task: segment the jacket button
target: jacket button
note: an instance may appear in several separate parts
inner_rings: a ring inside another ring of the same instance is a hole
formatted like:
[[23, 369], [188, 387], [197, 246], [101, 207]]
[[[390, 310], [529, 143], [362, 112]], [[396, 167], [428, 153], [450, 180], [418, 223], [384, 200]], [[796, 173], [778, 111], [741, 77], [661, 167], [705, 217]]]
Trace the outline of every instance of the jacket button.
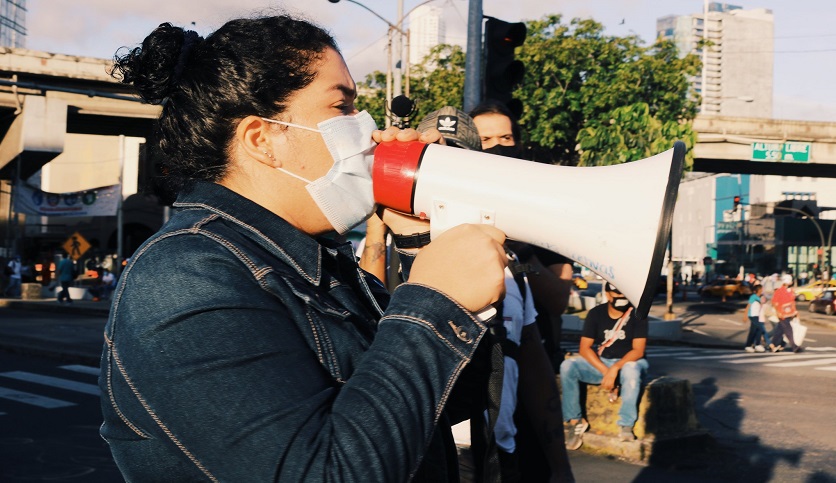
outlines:
[[455, 333], [457, 338], [462, 341], [469, 344], [472, 343], [473, 340], [467, 332], [467, 331], [459, 326], [456, 326], [452, 321], [448, 321], [448, 323]]

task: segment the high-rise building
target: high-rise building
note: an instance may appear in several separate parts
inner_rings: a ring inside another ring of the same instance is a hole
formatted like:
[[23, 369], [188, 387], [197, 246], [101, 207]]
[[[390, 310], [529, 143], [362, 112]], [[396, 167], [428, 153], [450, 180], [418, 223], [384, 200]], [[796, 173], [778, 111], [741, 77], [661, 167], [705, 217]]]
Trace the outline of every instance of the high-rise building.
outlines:
[[25, 24], [26, 4], [26, 0], [0, 0], [0, 46], [8, 47], [23, 48], [26, 46], [26, 29]]
[[[745, 10], [740, 7], [723, 3], [713, 2], [708, 5], [707, 19], [703, 12], [696, 14], [657, 18], [657, 37], [674, 40], [682, 56], [692, 52], [700, 56], [704, 63], [702, 73], [692, 79], [696, 92], [702, 95], [701, 113], [715, 115], [770, 118], [772, 114], [774, 52], [774, 23], [772, 11], [762, 8]], [[708, 43], [704, 53], [701, 47], [703, 40]]]
[[432, 48], [438, 45], [446, 42], [445, 22], [443, 16], [443, 9], [439, 7], [428, 5], [423, 5], [413, 10], [410, 14], [408, 18], [410, 34], [409, 59], [412, 64], [421, 64]]

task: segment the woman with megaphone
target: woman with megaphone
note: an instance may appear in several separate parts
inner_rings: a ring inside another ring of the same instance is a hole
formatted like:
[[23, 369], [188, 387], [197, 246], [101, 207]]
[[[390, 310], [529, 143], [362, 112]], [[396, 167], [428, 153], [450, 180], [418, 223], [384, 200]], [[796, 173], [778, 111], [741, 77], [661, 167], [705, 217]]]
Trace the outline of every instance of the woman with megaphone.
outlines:
[[[106, 328], [100, 382], [104, 420], [101, 430], [126, 481], [458, 481], [458, 470], [445, 406], [450, 392], [488, 328], [474, 313], [502, 297], [505, 264], [504, 233], [492, 227], [467, 225], [452, 228], [416, 253], [409, 280], [390, 294], [358, 267], [349, 244], [332, 242], [325, 234], [346, 232], [373, 212], [370, 165], [375, 143], [421, 139], [415, 131], [378, 130], [369, 115], [354, 108], [356, 88], [334, 40], [324, 30], [307, 22], [283, 15], [231, 20], [206, 38], [165, 22], [136, 47], [116, 55], [113, 75], [135, 88], [144, 101], [162, 106], [158, 136], [167, 186], [177, 194], [173, 217], [134, 253], [119, 282]], [[421, 223], [386, 211], [383, 218], [397, 235], [411, 235], [408, 229], [425, 230]]]

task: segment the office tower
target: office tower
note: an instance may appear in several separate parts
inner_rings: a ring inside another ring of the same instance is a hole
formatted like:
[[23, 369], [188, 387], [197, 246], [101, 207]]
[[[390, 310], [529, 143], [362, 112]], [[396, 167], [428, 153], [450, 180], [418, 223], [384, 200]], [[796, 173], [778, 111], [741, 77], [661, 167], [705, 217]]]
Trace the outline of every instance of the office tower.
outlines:
[[[712, 1], [708, 6], [707, 21], [703, 12], [689, 15], [668, 16], [657, 19], [657, 37], [674, 40], [682, 56], [694, 52], [704, 61], [703, 72], [692, 79], [695, 90], [703, 96], [701, 114], [713, 115], [771, 118], [772, 113], [774, 50], [774, 20], [771, 10], [761, 8], [745, 10], [741, 7]], [[709, 44], [704, 53], [699, 45], [705, 39]]]
[[445, 23], [443, 17], [443, 9], [439, 7], [429, 5], [425, 5], [414, 9], [408, 18], [409, 22], [410, 37], [409, 58], [411, 64], [421, 64], [432, 48], [438, 45], [446, 42], [445, 27]]
[[26, 47], [26, 30], [25, 26], [26, 0], [0, 0], [0, 46], [22, 48]]

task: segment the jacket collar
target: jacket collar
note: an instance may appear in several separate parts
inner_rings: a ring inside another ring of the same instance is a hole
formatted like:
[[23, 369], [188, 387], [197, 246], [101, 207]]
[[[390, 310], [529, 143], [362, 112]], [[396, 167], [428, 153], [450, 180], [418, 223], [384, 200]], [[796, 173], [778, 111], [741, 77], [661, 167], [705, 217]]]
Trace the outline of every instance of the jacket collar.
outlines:
[[199, 208], [205, 209], [240, 227], [250, 233], [255, 241], [281, 259], [311, 283], [319, 285], [322, 278], [322, 259], [324, 247], [315, 239], [299, 230], [274, 213], [233, 191], [216, 183], [197, 181], [191, 187], [180, 194], [173, 206], [180, 209]]

